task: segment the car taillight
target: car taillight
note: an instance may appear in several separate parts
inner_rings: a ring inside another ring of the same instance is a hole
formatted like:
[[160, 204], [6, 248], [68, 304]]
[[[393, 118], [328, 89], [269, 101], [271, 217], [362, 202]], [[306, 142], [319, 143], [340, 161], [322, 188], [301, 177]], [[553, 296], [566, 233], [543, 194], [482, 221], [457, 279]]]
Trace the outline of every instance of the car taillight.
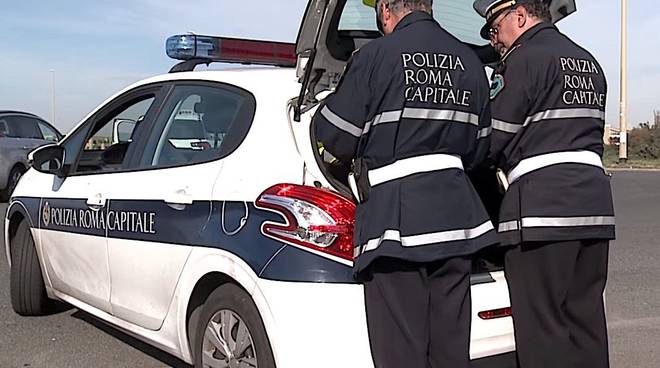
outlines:
[[508, 317], [512, 315], [511, 311], [511, 307], [505, 307], [507, 308], [503, 308], [479, 312], [478, 315], [481, 319], [486, 320]]
[[352, 242], [354, 221], [355, 204], [350, 200], [340, 195], [327, 190], [306, 186], [291, 184], [277, 184], [265, 190], [258, 198], [256, 202], [257, 207], [269, 209], [284, 216], [287, 222], [286, 224], [266, 222], [262, 225], [262, 232], [267, 236], [317, 252], [336, 257], [349, 261], [353, 261], [353, 246]]

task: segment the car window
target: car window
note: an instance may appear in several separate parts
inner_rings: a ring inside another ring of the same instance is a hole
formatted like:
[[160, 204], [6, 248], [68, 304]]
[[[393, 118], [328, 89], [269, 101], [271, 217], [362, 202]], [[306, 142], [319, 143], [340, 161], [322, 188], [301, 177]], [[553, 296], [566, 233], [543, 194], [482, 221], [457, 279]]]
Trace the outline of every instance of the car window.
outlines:
[[43, 139], [42, 134], [38, 126], [38, 120], [29, 117], [23, 116], [11, 116], [6, 118], [8, 124], [9, 130], [9, 135], [13, 137], [19, 138], [30, 139]]
[[[155, 100], [155, 94], [139, 96], [136, 99], [123, 104], [118, 108], [97, 120], [84, 144], [75, 169], [76, 173], [104, 172], [117, 170], [121, 168], [125, 161], [127, 152], [131, 141], [119, 141], [116, 139], [118, 126], [124, 121], [136, 122], [143, 118]], [[124, 131], [125, 134], [132, 135], [132, 131], [137, 126], [133, 123], [129, 132]]]
[[[483, 25], [484, 21], [473, 9], [473, 0], [434, 0], [433, 7], [434, 18], [449, 32], [462, 41], [475, 44], [486, 44], [479, 34], [480, 29]], [[377, 31], [375, 13], [374, 9], [363, 4], [362, 0], [347, 0], [340, 19], [338, 31], [351, 30], [356, 30]]]
[[0, 137], [5, 137], [9, 136], [9, 127], [7, 121], [3, 119], [1, 119], [0, 122]]
[[141, 161], [141, 167], [167, 167], [185, 165], [209, 161], [225, 156], [238, 147], [249, 130], [255, 111], [254, 97], [245, 91], [232, 86], [218, 84], [217, 86], [203, 85], [184, 85], [176, 86], [164, 106], [156, 121]]
[[115, 133], [113, 139], [114, 143], [127, 142], [131, 141], [134, 130], [136, 126], [137, 122], [132, 120], [116, 120], [116, 126], [114, 131]]
[[42, 134], [43, 138], [44, 139], [51, 142], [58, 142], [60, 138], [60, 135], [51, 127], [43, 122], [38, 122], [38, 126]]

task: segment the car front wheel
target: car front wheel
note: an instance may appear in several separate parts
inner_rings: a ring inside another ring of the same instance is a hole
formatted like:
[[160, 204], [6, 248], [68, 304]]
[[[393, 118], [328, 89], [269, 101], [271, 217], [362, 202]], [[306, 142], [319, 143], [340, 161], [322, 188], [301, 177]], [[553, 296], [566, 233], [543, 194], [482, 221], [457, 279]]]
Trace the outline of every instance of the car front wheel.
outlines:
[[48, 298], [46, 292], [42, 274], [33, 238], [31, 234], [29, 225], [26, 221], [22, 221], [18, 226], [16, 234], [11, 242], [10, 294], [12, 307], [17, 314], [25, 316], [36, 316], [48, 314], [52, 311], [53, 301]]
[[196, 368], [216, 367], [237, 368], [275, 368], [274, 358], [266, 332], [258, 311], [249, 294], [234, 284], [224, 284], [215, 289], [209, 296], [203, 305], [195, 335], [194, 353]]

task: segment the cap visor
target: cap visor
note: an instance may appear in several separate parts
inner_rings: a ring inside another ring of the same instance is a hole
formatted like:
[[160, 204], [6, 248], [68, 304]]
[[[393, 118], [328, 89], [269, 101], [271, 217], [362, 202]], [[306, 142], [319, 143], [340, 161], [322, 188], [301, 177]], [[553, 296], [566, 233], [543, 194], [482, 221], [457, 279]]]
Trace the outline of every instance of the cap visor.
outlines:
[[481, 28], [480, 33], [481, 37], [486, 40], [490, 40], [489, 33], [490, 27], [490, 23], [487, 23]]

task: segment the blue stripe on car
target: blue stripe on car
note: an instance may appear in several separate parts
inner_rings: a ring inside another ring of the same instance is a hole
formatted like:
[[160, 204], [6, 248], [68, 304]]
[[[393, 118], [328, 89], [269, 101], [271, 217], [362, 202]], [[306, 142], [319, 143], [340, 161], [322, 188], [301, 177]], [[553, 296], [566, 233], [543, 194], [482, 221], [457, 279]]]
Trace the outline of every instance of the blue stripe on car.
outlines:
[[6, 215], [6, 219], [11, 219], [16, 213], [20, 212], [23, 216], [28, 218], [31, 225], [37, 227], [39, 223], [39, 208], [40, 198], [21, 197], [23, 198], [13, 198], [9, 205]]
[[39, 219], [39, 226], [43, 229], [95, 236], [106, 236], [110, 238], [156, 242], [178, 245], [219, 248], [234, 254], [243, 260], [262, 278], [282, 281], [346, 283], [354, 283], [351, 267], [324, 257], [264, 236], [261, 232], [261, 225], [266, 221], [285, 222], [281, 215], [256, 208], [253, 203], [229, 201], [223, 203], [218, 201], [196, 201], [191, 205], [183, 206], [179, 209], [172, 208], [163, 201], [151, 200], [109, 200], [104, 208], [94, 212], [86, 203], [86, 199], [44, 198], [40, 206], [40, 199], [21, 197], [16, 199], [25, 205], [33, 219]]

